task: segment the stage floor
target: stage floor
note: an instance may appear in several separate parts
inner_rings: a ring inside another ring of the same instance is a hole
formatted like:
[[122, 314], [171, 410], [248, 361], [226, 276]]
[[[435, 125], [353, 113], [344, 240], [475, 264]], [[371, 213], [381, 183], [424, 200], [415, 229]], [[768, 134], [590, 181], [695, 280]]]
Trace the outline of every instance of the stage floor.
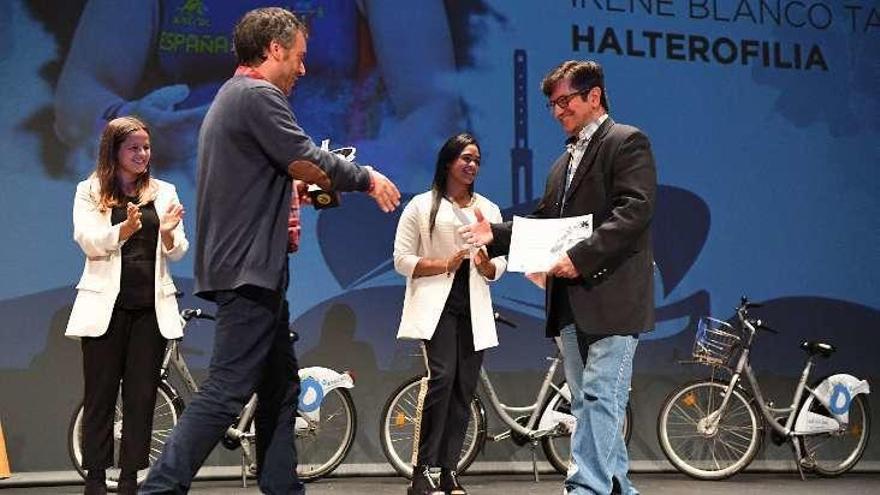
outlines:
[[[645, 495], [674, 495], [689, 494], [712, 495], [820, 495], [837, 494], [841, 495], [880, 494], [880, 474], [856, 473], [834, 479], [809, 478], [802, 482], [796, 474], [782, 473], [768, 473], [742, 474], [722, 482], [699, 482], [677, 474], [656, 474], [638, 473], [633, 475], [633, 480], [639, 490]], [[513, 495], [554, 494], [561, 493], [562, 476], [556, 475], [542, 475], [540, 483], [535, 483], [529, 475], [492, 475], [463, 476], [466, 488], [475, 495]], [[400, 495], [405, 493], [405, 482], [401, 478], [379, 477], [348, 477], [328, 479], [307, 485], [307, 494], [313, 495], [358, 494], [383, 495]], [[260, 493], [254, 484], [244, 489], [234, 480], [202, 481], [195, 483], [190, 494], [220, 494], [227, 495]], [[46, 495], [77, 494], [82, 493], [82, 485], [46, 486], [28, 488], [12, 488], [0, 489], [3, 495]]]

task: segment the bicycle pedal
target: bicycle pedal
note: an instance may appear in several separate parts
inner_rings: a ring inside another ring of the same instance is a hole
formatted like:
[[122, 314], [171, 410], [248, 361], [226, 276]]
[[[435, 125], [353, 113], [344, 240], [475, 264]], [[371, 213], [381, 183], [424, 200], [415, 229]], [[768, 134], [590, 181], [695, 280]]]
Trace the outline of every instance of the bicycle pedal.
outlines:
[[486, 438], [492, 442], [496, 442], [500, 441], [505, 440], [511, 437], [511, 432], [512, 431], [508, 430], [503, 432], [496, 435], [491, 435]]
[[240, 447], [241, 444], [239, 440], [228, 436], [224, 436], [221, 440], [221, 444], [228, 450], [234, 450]]
[[815, 468], [816, 464], [815, 460], [807, 456], [804, 456], [799, 461], [799, 466], [807, 470], [812, 470]]
[[[523, 446], [532, 441], [532, 438], [517, 431], [511, 431], [510, 435], [514, 443], [518, 446]], [[527, 416], [520, 416], [515, 419], [516, 423], [525, 428], [529, 428], [527, 426], [530, 418]]]

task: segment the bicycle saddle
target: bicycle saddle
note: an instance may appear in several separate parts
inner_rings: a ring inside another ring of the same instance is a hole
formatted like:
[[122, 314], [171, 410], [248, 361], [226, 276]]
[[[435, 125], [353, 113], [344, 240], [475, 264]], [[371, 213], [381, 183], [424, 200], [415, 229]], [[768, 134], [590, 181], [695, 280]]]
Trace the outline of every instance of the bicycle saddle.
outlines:
[[834, 346], [828, 343], [819, 341], [805, 341], [800, 344], [801, 349], [808, 353], [810, 355], [820, 355], [826, 358], [832, 355], [836, 350]]

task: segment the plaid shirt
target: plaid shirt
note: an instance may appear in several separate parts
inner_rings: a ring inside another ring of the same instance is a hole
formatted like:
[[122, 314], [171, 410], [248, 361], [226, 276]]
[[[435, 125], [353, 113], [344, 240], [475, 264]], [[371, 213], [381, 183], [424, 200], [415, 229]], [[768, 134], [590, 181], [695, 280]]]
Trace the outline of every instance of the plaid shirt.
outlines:
[[298, 191], [298, 185], [301, 181], [293, 179], [292, 185], [288, 223], [288, 252], [292, 253], [298, 250], [301, 232], [300, 211], [300, 201]]

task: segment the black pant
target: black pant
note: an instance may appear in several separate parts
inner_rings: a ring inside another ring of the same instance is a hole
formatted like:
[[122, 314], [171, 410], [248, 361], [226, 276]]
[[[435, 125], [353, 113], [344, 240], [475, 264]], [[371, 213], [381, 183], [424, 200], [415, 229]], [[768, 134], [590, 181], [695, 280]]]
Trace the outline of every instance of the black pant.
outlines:
[[452, 311], [446, 308], [441, 315], [437, 328], [432, 338], [424, 343], [429, 372], [428, 389], [423, 406], [420, 428], [417, 464], [456, 469], [469, 419], [469, 405], [473, 398], [482, 360], [482, 351], [474, 351], [470, 314]]
[[214, 447], [223, 437], [227, 428], [235, 421], [243, 406], [254, 392], [259, 393], [255, 419], [259, 486], [262, 493], [291, 495], [304, 493], [303, 485], [296, 476], [296, 452], [293, 440], [297, 400], [299, 392], [298, 365], [293, 351], [288, 324], [288, 310], [283, 293], [253, 286], [244, 286], [232, 291], [216, 291], [217, 308], [214, 347], [208, 373], [200, 391], [187, 407], [140, 490], [141, 494], [182, 494], [188, 492], [193, 478]]
[[81, 339], [85, 388], [83, 422], [83, 468], [88, 469], [102, 469], [113, 466], [113, 424], [120, 383], [122, 380], [122, 438], [119, 455], [119, 467], [128, 470], [137, 470], [147, 467], [155, 402], [161, 363], [166, 343], [159, 330], [154, 308], [135, 310], [114, 308], [107, 332], [99, 337], [85, 337]]

